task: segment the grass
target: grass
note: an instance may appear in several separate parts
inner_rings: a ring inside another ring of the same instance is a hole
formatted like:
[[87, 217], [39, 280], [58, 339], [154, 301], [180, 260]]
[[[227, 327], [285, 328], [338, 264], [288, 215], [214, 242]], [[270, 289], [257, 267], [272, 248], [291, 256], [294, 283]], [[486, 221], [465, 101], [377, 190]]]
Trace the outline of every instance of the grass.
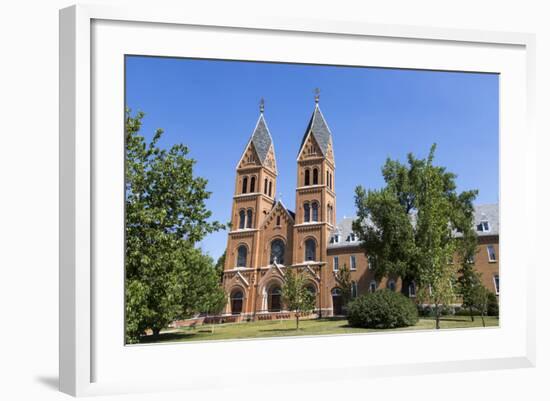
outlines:
[[[163, 331], [157, 336], [143, 336], [140, 343], [175, 342], [202, 341], [237, 339], [313, 335], [324, 335], [377, 332], [388, 332], [412, 330], [435, 330], [435, 322], [434, 318], [421, 318], [416, 325], [397, 329], [371, 329], [353, 328], [348, 326], [346, 318], [325, 318], [325, 319], [300, 320], [300, 328], [295, 330], [295, 320], [264, 321], [220, 324], [200, 326], [196, 328], [190, 328], [168, 329]], [[448, 329], [482, 327], [481, 317], [476, 316], [473, 323], [469, 316], [444, 316], [441, 320], [441, 329]], [[499, 326], [498, 317], [485, 317], [486, 326]]]

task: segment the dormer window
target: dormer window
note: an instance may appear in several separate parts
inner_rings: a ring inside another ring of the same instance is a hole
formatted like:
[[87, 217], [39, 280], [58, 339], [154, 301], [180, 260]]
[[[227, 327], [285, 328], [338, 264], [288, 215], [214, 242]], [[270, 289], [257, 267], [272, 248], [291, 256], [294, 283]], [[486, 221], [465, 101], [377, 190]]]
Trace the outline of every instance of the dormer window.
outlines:
[[334, 239], [334, 243], [339, 243], [340, 241], [340, 236], [339, 234], [335, 234], [333, 238]]
[[357, 235], [356, 237], [355, 233], [351, 233], [348, 237], [348, 241], [351, 242], [356, 242], [357, 240]]
[[490, 226], [489, 222], [485, 216], [484, 215], [480, 223], [477, 227], [477, 230], [481, 232], [489, 232], [490, 230]]

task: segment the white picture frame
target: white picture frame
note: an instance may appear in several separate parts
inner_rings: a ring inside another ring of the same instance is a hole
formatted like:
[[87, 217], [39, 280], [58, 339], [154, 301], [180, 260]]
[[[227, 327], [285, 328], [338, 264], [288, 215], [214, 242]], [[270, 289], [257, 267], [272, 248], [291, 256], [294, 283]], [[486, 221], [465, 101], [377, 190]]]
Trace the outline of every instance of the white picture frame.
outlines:
[[[239, 385], [198, 358], [214, 354], [226, 359], [248, 352], [263, 357], [297, 351], [309, 357], [308, 362], [297, 361], [291, 368], [276, 364], [271, 370], [259, 366], [243, 367], [258, 382], [290, 377], [289, 373], [299, 372], [297, 380], [306, 382], [348, 377], [360, 378], [416, 373], [448, 372], [535, 366], [534, 283], [526, 278], [535, 268], [533, 245], [514, 234], [515, 228], [535, 225], [535, 135], [532, 125], [534, 94], [534, 36], [529, 34], [370, 24], [356, 21], [335, 21], [232, 15], [186, 15], [181, 11], [150, 7], [114, 8], [106, 6], [78, 5], [60, 11], [60, 390], [74, 396], [140, 391], [191, 390], [213, 381], [220, 387]], [[502, 306], [501, 327], [497, 329], [377, 334], [290, 339], [273, 339], [132, 347], [125, 347], [116, 323], [124, 313], [120, 278], [123, 274], [120, 239], [123, 228], [113, 237], [97, 235], [109, 224], [123, 223], [119, 209], [107, 210], [106, 201], [112, 199], [120, 182], [122, 151], [119, 140], [93, 136], [102, 124], [122, 125], [123, 109], [115, 110], [124, 90], [120, 82], [120, 54], [136, 54], [288, 61], [301, 44], [322, 41], [334, 46], [333, 40], [339, 40], [341, 54], [336, 51], [325, 59], [314, 60], [306, 53], [301, 61], [332, 63], [367, 65], [364, 60], [345, 55], [347, 40], [358, 46], [368, 46], [379, 60], [367, 63], [387, 67], [499, 72], [504, 78], [501, 83], [501, 270]], [[413, 341], [417, 344], [455, 344], [457, 338], [476, 340], [472, 348], [438, 349], [435, 354], [414, 349], [410, 355], [401, 358], [372, 353], [368, 362], [361, 357], [346, 365], [329, 358], [321, 360], [313, 352], [320, 347], [348, 347], [360, 356], [365, 342], [377, 349], [389, 341]], [[197, 363], [175, 373], [167, 367], [141, 378], [137, 367], [141, 361], [166, 360], [180, 354]], [[180, 35], [193, 35], [201, 47], [175, 50], [175, 40], [161, 40]], [[221, 35], [239, 42], [239, 52], [230, 46], [216, 47]], [[121, 268], [111, 277], [99, 270], [105, 261]], [[286, 59], [277, 53], [278, 43], [291, 39], [295, 43], [286, 47]], [[414, 48], [416, 62], [405, 63], [409, 47]], [[143, 43], [132, 43], [123, 32], [130, 32]], [[111, 241], [116, 249], [103, 249], [100, 241]], [[384, 51], [381, 47], [401, 46], [402, 52]], [[104, 180], [106, 171], [116, 171], [112, 182]], [[442, 60], [428, 61], [436, 48]], [[254, 35], [261, 35], [263, 44], [253, 43]], [[114, 305], [112, 314], [104, 313], [107, 304]], [[462, 51], [464, 56], [461, 62], [454, 60]], [[102, 292], [101, 300], [96, 294], [100, 287]], [[519, 320], [510, 321], [511, 313]], [[511, 269], [520, 264], [522, 269]]]

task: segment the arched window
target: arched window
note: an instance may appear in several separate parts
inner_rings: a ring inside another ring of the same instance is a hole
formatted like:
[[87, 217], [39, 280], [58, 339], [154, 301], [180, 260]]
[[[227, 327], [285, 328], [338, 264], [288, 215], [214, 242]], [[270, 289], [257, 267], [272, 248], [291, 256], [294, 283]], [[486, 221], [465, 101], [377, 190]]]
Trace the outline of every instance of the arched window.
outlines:
[[271, 286], [268, 292], [268, 310], [271, 312], [277, 312], [281, 311], [282, 307], [281, 298], [282, 293], [281, 289], [278, 285], [275, 285]]
[[239, 213], [239, 229], [244, 229], [245, 227], [245, 211], [243, 210], [242, 209]]
[[329, 173], [327, 169], [326, 174], [326, 186], [329, 186]]
[[237, 259], [237, 267], [246, 267], [247, 255], [247, 249], [245, 245], [242, 245], [238, 247], [238, 249], [237, 254], [238, 252]]
[[333, 178], [332, 173], [329, 173], [329, 186], [331, 190], [333, 187]]
[[315, 168], [313, 170], [313, 185], [317, 185], [318, 183], [318, 170], [319, 169]]
[[309, 186], [310, 184], [310, 170], [308, 169], [306, 169], [305, 172], [304, 184], [305, 186]]
[[266, 177], [264, 180], [264, 194], [267, 194], [268, 192], [268, 180]]
[[330, 224], [334, 223], [333, 222], [333, 209], [331, 205], [327, 205], [327, 219]]
[[309, 222], [310, 220], [310, 204], [306, 202], [303, 206], [304, 210], [304, 222]]
[[395, 291], [396, 289], [396, 285], [394, 280], [392, 278], [388, 283], [388, 287], [391, 291]]
[[231, 313], [234, 314], [238, 314], [242, 313], [243, 301], [244, 299], [243, 292], [239, 290], [235, 290], [231, 295]]
[[281, 217], [279, 214], [276, 218], [276, 225], [279, 226], [281, 225]]
[[246, 227], [248, 228], [252, 228], [252, 222], [253, 214], [252, 209], [248, 209], [247, 212], [247, 220]]
[[275, 263], [280, 264], [284, 264], [284, 260], [285, 246], [284, 242], [280, 239], [275, 239], [275, 240], [271, 242], [271, 247], [270, 264], [274, 264]]
[[251, 177], [250, 186], [250, 192], [255, 192], [255, 189], [256, 177], [254, 176]]
[[242, 183], [242, 192], [243, 194], [247, 192], [248, 178], [246, 177], [244, 177]]
[[308, 284], [307, 286], [306, 284], [306, 289], [311, 295], [315, 297], [316, 295], [316, 289], [314, 285], [312, 284]]
[[316, 257], [316, 245], [315, 241], [311, 238], [305, 241], [305, 260], [308, 261], [314, 261]]
[[312, 221], [316, 222], [319, 221], [319, 205], [317, 202], [313, 202], [311, 205], [312, 211]]
[[268, 196], [271, 197], [272, 195], [272, 181], [269, 181], [269, 187]]

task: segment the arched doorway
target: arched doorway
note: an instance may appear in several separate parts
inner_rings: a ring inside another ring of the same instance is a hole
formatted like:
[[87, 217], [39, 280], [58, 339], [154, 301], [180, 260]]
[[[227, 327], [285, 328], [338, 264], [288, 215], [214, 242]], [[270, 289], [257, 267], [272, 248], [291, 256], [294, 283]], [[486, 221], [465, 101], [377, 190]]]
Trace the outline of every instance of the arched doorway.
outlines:
[[269, 288], [268, 293], [268, 308], [269, 312], [278, 312], [282, 310], [282, 292], [281, 288], [278, 284], [274, 284]]
[[243, 292], [240, 290], [234, 290], [231, 295], [231, 313], [235, 315], [236, 314], [240, 314], [242, 313], [244, 297]]
[[341, 288], [334, 288], [331, 292], [332, 297], [333, 309], [333, 315], [341, 315], [343, 314], [343, 310], [342, 293], [340, 289]]

